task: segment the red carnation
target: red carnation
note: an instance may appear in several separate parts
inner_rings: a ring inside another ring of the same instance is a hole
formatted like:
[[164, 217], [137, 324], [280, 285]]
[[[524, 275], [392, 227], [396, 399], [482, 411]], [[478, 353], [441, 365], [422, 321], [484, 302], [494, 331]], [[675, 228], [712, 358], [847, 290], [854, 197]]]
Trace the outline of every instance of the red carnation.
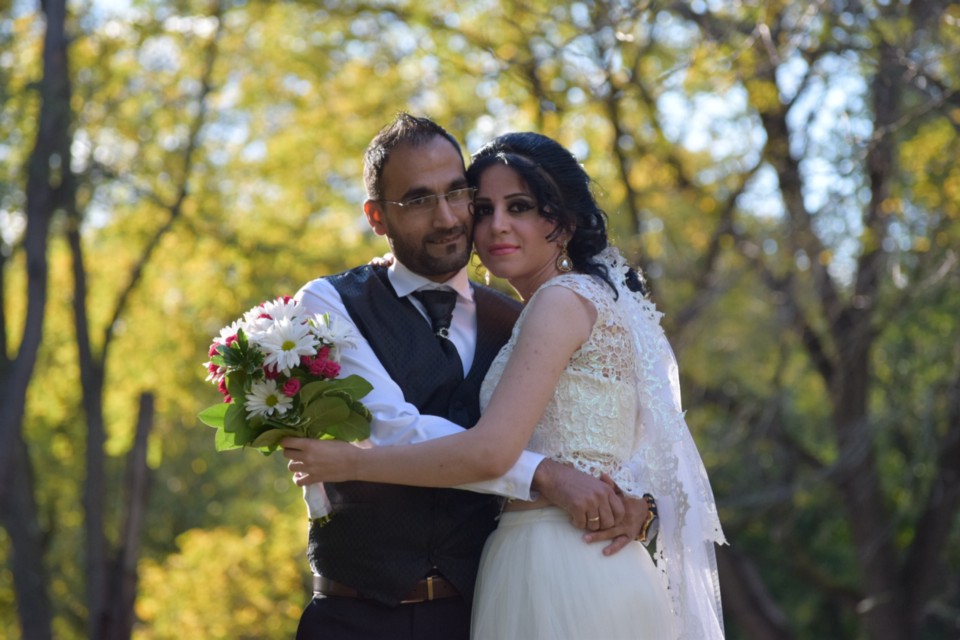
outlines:
[[218, 389], [224, 396], [224, 403], [229, 403], [233, 400], [227, 389], [226, 381], [225, 377], [219, 381]]
[[333, 361], [327, 360], [324, 364], [324, 370], [323, 375], [328, 378], [336, 378], [339, 374], [341, 368], [339, 364]]
[[301, 387], [301, 383], [299, 379], [295, 378], [289, 378], [284, 384], [282, 388], [282, 392], [289, 397], [293, 397], [299, 392]]

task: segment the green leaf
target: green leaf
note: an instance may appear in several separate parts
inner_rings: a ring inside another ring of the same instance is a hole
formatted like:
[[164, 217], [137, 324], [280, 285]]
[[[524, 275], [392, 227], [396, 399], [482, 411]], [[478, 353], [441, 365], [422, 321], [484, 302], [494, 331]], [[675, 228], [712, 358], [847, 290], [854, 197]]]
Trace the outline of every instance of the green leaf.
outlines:
[[201, 422], [215, 428], [222, 428], [224, 425], [224, 419], [228, 410], [231, 405], [223, 402], [207, 408], [197, 415]]
[[354, 400], [349, 403], [352, 412], [359, 415], [368, 425], [372, 420], [372, 414], [368, 408], [361, 402]]
[[237, 444], [234, 438], [234, 434], [226, 432], [223, 428], [219, 428], [216, 433], [215, 440], [215, 447], [218, 452], [241, 448], [242, 445]]
[[326, 435], [338, 440], [350, 442], [367, 439], [370, 434], [370, 428], [369, 423], [362, 415], [355, 413], [351, 413], [348, 418], [341, 422], [327, 426], [322, 430]]
[[303, 434], [296, 430], [292, 429], [270, 429], [257, 436], [250, 445], [257, 448], [265, 448], [271, 451], [275, 450], [279, 445], [280, 440], [286, 437], [302, 437]]
[[236, 425], [237, 429], [234, 434], [234, 438], [237, 444], [241, 446], [249, 445], [253, 441], [263, 432], [267, 430], [262, 420], [255, 419], [246, 420]]
[[337, 384], [336, 388], [340, 390], [345, 391], [351, 395], [355, 399], [359, 399], [367, 395], [373, 388], [371, 384], [363, 378], [357, 375], [350, 375], [345, 378], [333, 380]]
[[324, 380], [320, 381], [315, 381], [307, 384], [302, 387], [299, 393], [300, 399], [304, 406], [308, 405], [316, 398], [325, 394], [326, 391], [332, 388], [335, 381], [331, 380]]
[[316, 399], [309, 404], [304, 406], [303, 415], [305, 419], [309, 420], [311, 424], [316, 423], [322, 427], [326, 425], [340, 422], [348, 418], [350, 414], [350, 407], [342, 398], [324, 396]]
[[229, 403], [224, 419], [224, 428], [227, 432], [236, 433], [244, 428], [246, 424], [244, 409], [236, 402]]
[[241, 371], [236, 371], [226, 376], [226, 384], [228, 392], [235, 402], [242, 403], [245, 399], [245, 388], [247, 380], [247, 375]]
[[303, 387], [300, 392], [301, 400], [308, 405], [315, 397], [341, 394], [348, 394], [352, 399], [356, 400], [365, 396], [372, 390], [372, 385], [360, 376], [352, 375], [345, 378], [311, 382]]

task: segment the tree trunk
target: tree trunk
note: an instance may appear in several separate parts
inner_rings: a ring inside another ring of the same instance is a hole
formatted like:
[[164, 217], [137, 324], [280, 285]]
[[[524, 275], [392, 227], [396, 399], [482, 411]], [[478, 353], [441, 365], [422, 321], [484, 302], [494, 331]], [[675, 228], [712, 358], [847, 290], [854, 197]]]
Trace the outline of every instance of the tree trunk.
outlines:
[[747, 558], [730, 547], [720, 547], [717, 551], [718, 569], [721, 577], [724, 605], [725, 609], [732, 612], [745, 636], [754, 640], [792, 640], [795, 636], [789, 629], [789, 621], [770, 594], [755, 568]]
[[[35, 498], [30, 456], [22, 436], [27, 392], [41, 343], [47, 297], [48, 275], [47, 252], [50, 222], [61, 201], [64, 171], [69, 172], [70, 87], [67, 61], [66, 12], [65, 0], [50, 0], [42, 4], [47, 20], [43, 56], [43, 77], [40, 83], [41, 103], [36, 141], [29, 160], [26, 193], [26, 228], [24, 241], [27, 277], [27, 306], [22, 339], [15, 358], [11, 361], [6, 359], [6, 347], [0, 357], [0, 504], [0, 521], [10, 537], [14, 587], [17, 599], [22, 638], [44, 640], [52, 637], [52, 611], [47, 589], [48, 581], [43, 561], [44, 547]], [[2, 333], [6, 342], [6, 326]]]
[[[911, 640], [903, 596], [898, 581], [899, 560], [892, 541], [892, 531], [883, 501], [873, 448], [873, 434], [866, 406], [866, 396], [870, 377], [867, 351], [841, 360], [834, 402], [834, 417], [838, 438], [841, 472], [837, 475], [838, 487], [846, 506], [862, 579], [863, 599], [858, 607], [869, 637], [874, 640]], [[846, 341], [854, 341], [855, 337], [847, 336]]]
[[83, 492], [86, 570], [85, 574], [89, 637], [94, 640], [103, 638], [102, 626], [107, 615], [107, 592], [108, 568], [105, 529], [105, 459], [104, 446], [106, 435], [103, 407], [104, 367], [105, 354], [109, 345], [105, 342], [99, 357], [94, 355], [91, 345], [86, 303], [87, 293], [86, 270], [79, 228], [80, 222], [75, 203], [70, 202], [67, 238], [71, 251], [74, 287], [73, 301], [74, 321], [84, 414], [87, 430], [85, 457], [86, 479]]
[[139, 410], [134, 444], [129, 454], [124, 486], [127, 488], [126, 519], [121, 535], [121, 544], [109, 584], [110, 591], [107, 600], [107, 615], [102, 631], [104, 640], [130, 640], [134, 621], [134, 606], [136, 597], [138, 577], [137, 568], [144, 517], [147, 507], [149, 483], [149, 469], [146, 461], [148, 437], [153, 425], [154, 413], [154, 397], [152, 393], [143, 393], [140, 397]]
[[22, 638], [30, 640], [48, 640], [52, 638], [52, 620], [51, 605], [47, 590], [48, 578], [43, 561], [44, 553], [43, 536], [40, 529], [34, 490], [34, 479], [25, 442], [18, 432], [11, 453], [9, 470], [11, 482], [0, 503], [0, 521], [9, 536], [12, 548], [13, 579]]

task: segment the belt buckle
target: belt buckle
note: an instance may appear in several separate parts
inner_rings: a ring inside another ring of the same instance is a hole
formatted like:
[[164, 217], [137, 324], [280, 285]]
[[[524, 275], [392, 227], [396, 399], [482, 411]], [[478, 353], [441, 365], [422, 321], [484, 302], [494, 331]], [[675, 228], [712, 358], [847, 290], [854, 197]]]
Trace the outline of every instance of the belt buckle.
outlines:
[[427, 583], [427, 592], [426, 596], [421, 596], [414, 598], [410, 598], [406, 600], [401, 600], [399, 604], [417, 604], [421, 602], [431, 602], [437, 597], [433, 590], [433, 583], [435, 576], [428, 576], [422, 581]]

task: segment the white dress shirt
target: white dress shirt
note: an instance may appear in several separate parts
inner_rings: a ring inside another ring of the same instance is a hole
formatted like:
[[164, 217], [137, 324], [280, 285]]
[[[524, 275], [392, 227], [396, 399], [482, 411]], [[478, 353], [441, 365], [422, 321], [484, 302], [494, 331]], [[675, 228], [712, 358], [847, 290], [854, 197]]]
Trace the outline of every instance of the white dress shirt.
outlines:
[[[393, 381], [367, 341], [354, 325], [337, 291], [327, 280], [320, 278], [307, 283], [294, 297], [313, 313], [328, 313], [342, 334], [348, 326], [356, 348], [343, 349], [340, 362], [342, 376], [356, 374], [367, 380], [374, 389], [361, 401], [372, 412], [371, 437], [358, 446], [385, 446], [416, 443], [460, 432], [463, 428], [442, 417], [420, 413], [417, 407], [407, 402], [400, 387]], [[451, 339], [458, 349], [466, 373], [472, 364], [476, 341], [477, 327], [476, 306], [466, 271], [462, 269], [452, 279], [438, 285], [452, 287], [459, 293], [450, 329]], [[493, 480], [466, 484], [456, 488], [531, 501], [531, 486], [534, 472], [545, 456], [525, 450], [508, 474]], [[437, 288], [438, 284], [414, 273], [395, 261], [388, 273], [388, 277], [399, 296], [403, 297], [421, 288]], [[308, 497], [312, 518], [329, 513], [330, 505], [320, 485], [309, 485], [314, 495]], [[430, 323], [421, 304], [414, 297], [410, 301], [424, 314], [424, 322]]]

